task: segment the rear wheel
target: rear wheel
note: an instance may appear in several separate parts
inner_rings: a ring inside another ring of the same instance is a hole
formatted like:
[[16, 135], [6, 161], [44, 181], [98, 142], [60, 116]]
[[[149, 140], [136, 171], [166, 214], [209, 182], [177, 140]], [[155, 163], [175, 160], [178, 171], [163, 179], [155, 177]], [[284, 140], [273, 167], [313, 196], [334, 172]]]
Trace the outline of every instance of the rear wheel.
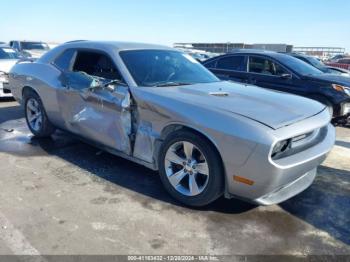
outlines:
[[204, 206], [214, 201], [223, 194], [224, 184], [224, 179], [223, 170], [220, 157], [215, 149], [207, 140], [200, 136], [188, 131], [179, 131], [169, 135], [165, 140], [160, 151], [159, 164], [160, 174], [162, 182], [169, 194], [179, 201], [190, 206]]
[[25, 115], [27, 124], [31, 132], [37, 137], [47, 137], [54, 133], [55, 129], [48, 119], [40, 97], [34, 91], [30, 90], [25, 93], [24, 97]]

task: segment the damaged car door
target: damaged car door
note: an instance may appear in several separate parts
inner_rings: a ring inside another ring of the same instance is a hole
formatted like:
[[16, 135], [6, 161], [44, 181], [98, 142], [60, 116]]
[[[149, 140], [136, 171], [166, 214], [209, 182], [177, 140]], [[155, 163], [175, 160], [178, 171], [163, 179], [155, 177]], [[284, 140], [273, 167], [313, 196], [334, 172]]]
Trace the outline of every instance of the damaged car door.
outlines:
[[70, 68], [63, 72], [60, 80], [62, 87], [58, 92], [58, 98], [62, 118], [66, 129], [71, 132], [100, 144], [127, 154], [131, 154], [130, 138], [131, 130], [130, 95], [128, 87], [124, 84], [118, 71], [114, 63], [108, 55], [97, 51], [76, 50], [73, 56]]

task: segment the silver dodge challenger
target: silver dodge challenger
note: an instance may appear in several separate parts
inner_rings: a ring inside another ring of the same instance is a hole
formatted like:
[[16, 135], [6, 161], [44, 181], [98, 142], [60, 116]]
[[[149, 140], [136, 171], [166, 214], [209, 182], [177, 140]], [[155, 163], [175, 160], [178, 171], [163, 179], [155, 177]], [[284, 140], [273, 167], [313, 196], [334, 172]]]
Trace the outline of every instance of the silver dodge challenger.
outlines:
[[329, 122], [331, 118], [326, 107], [317, 102], [293, 95], [263, 89], [255, 86], [221, 81], [190, 56], [172, 48], [155, 45], [119, 42], [72, 41], [54, 48], [35, 62], [20, 63], [14, 66], [9, 75], [9, 85], [16, 100], [23, 104], [28, 127], [36, 137], [48, 137], [58, 129], [64, 130], [85, 141], [116, 155], [158, 171], [165, 188], [175, 199], [189, 206], [200, 206], [207, 205], [223, 195], [228, 198], [234, 197], [264, 205], [274, 204], [287, 200], [309, 187], [315, 178], [318, 167], [323, 161], [335, 142], [335, 129]]

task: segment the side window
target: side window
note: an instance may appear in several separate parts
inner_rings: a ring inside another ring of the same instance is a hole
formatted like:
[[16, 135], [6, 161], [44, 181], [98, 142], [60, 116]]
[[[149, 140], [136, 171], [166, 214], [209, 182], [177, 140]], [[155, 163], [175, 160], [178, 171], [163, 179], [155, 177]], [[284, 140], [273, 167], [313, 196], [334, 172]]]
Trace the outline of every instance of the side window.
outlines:
[[273, 63], [269, 60], [261, 57], [251, 57], [253, 56], [249, 57], [249, 72], [263, 74], [273, 75], [272, 64]]
[[218, 60], [217, 64], [217, 68], [220, 69], [230, 70], [239, 71], [246, 71], [245, 68], [244, 63], [245, 65], [245, 58], [246, 57], [237, 55], [238, 56], [231, 56], [222, 58]]
[[72, 66], [72, 60], [75, 53], [75, 50], [73, 49], [70, 49], [66, 50], [59, 56], [55, 59], [54, 63], [57, 67], [63, 71], [70, 70], [71, 70]]
[[216, 69], [217, 60], [216, 59], [207, 63], [204, 63], [205, 67], [210, 68], [208, 69], [212, 68], [214, 69], [215, 67]]
[[113, 80], [115, 79], [122, 80], [122, 78], [119, 72], [113, 63], [110, 57], [104, 54], [98, 52], [84, 51], [78, 51], [76, 57], [73, 67], [73, 71], [81, 71], [93, 76], [101, 77], [106, 79]]
[[267, 75], [274, 75], [276, 76], [289, 73], [283, 68], [283, 67], [267, 58], [250, 56], [249, 59], [249, 72]]
[[282, 76], [284, 74], [290, 74], [288, 71], [278, 64], [276, 63], [274, 63], [275, 73], [275, 75], [280, 76]]

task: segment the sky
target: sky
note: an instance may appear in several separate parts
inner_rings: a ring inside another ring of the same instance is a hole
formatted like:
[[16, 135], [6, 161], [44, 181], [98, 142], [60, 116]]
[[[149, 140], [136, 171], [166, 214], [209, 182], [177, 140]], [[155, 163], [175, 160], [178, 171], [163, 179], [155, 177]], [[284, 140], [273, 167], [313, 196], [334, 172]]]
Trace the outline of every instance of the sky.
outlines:
[[235, 42], [252, 44], [257, 43], [284, 43], [296, 46], [327, 46], [344, 47], [350, 53], [350, 0], [344, 0], [198, 0], [56, 0], [33, 0], [29, 1], [17, 0], [2, 1], [1, 6], [0, 41], [5, 41], [21, 39], [55, 42], [63, 42], [76, 39], [99, 40], [111, 40], [145, 42], [169, 45], [178, 42]]

